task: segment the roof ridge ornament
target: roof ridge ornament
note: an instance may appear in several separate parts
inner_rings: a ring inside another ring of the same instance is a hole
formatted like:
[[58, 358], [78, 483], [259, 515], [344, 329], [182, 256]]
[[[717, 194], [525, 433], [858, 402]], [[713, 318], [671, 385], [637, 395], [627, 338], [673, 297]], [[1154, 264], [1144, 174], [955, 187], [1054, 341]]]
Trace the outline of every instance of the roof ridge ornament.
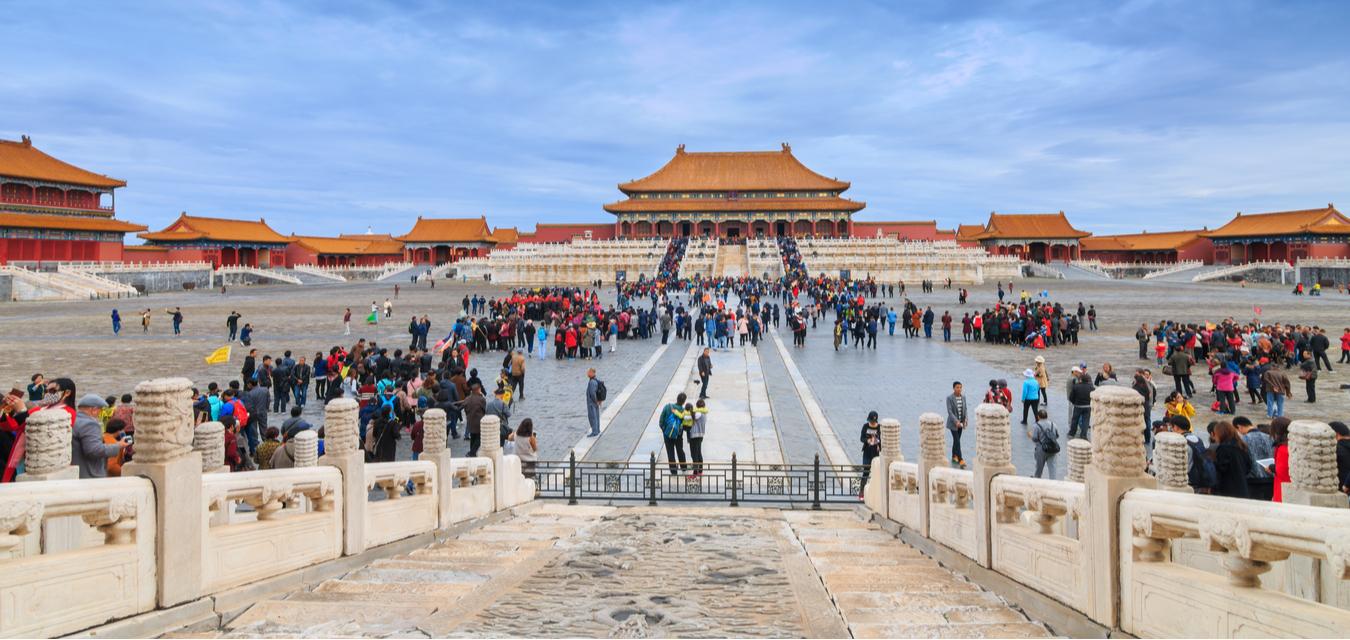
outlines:
[[685, 145], [684, 143], [680, 143], [677, 147], [676, 152], [677, 155], [683, 155], [685, 152]]
[[781, 145], [783, 153], [784, 152], [790, 153], [791, 149], [790, 144], [786, 142], [782, 142]]
[[32, 142], [30, 136], [26, 135], [21, 135], [21, 142], [24, 146], [28, 147], [32, 147]]

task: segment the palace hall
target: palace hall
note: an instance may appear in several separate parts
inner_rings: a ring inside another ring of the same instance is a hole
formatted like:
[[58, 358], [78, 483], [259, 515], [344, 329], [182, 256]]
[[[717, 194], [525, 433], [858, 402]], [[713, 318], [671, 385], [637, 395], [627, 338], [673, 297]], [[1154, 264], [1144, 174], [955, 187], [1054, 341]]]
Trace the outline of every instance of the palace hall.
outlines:
[[794, 155], [786, 142], [779, 151], [731, 152], [690, 152], [681, 144], [672, 159], [650, 176], [617, 185], [627, 199], [605, 205], [604, 209], [616, 216], [616, 235], [623, 238], [704, 236], [733, 239], [749, 237], [793, 236], [846, 237], [852, 234], [852, 215], [866, 207], [865, 203], [841, 197], [851, 183], [821, 175], [804, 166]]

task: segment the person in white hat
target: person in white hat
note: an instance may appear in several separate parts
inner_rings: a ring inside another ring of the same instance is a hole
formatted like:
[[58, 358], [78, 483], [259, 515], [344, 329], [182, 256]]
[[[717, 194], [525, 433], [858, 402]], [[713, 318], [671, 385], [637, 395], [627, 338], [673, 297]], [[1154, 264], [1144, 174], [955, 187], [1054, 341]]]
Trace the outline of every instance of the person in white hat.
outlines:
[[1039, 386], [1040, 407], [1048, 407], [1048, 395], [1047, 391], [1050, 383], [1050, 377], [1046, 366], [1044, 357], [1038, 355], [1035, 359], [1033, 370], [1035, 378]]

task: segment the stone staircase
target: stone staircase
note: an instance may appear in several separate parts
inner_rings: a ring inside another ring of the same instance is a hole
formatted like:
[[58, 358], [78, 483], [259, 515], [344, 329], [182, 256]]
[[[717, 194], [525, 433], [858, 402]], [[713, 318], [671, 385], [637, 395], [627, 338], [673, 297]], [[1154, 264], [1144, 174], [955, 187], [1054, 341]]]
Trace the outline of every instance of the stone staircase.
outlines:
[[304, 284], [301, 280], [295, 276], [284, 273], [280, 270], [266, 269], [240, 265], [222, 266], [215, 271], [215, 277], [225, 283], [228, 276], [234, 276], [242, 280], [252, 278], [260, 281], [298, 285]]
[[748, 251], [745, 244], [728, 244], [719, 247], [714, 266], [713, 273], [716, 278], [741, 278], [749, 273]]

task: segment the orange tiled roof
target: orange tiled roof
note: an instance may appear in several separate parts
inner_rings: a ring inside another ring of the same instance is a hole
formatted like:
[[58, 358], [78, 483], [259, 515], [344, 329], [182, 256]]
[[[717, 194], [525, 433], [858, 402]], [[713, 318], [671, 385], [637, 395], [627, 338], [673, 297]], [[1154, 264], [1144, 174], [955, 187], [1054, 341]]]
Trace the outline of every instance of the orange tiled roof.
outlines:
[[401, 254], [403, 250], [403, 243], [386, 236], [343, 235], [338, 237], [299, 236], [292, 234], [291, 241], [319, 254], [344, 255], [370, 255]]
[[161, 231], [138, 234], [142, 239], [158, 242], [178, 242], [198, 240], [209, 240], [227, 242], [266, 243], [283, 244], [289, 243], [290, 239], [276, 232], [261, 218], [256, 221], [192, 216], [182, 213], [179, 218]]
[[955, 235], [957, 240], [967, 241], [971, 241], [975, 240], [977, 235], [983, 233], [985, 226], [976, 224], [959, 224], [956, 230]]
[[492, 232], [491, 236], [494, 241], [505, 244], [513, 244], [518, 243], [521, 235], [516, 227], [511, 227], [507, 228], [497, 228]]
[[146, 226], [103, 217], [85, 216], [66, 216], [12, 213], [0, 213], [0, 227], [52, 229], [127, 233], [147, 230]]
[[625, 192], [682, 191], [823, 190], [845, 190], [851, 185], [847, 182], [825, 177], [807, 168], [793, 156], [789, 145], [783, 144], [781, 151], [753, 152], [686, 152], [683, 145], [678, 146], [674, 157], [662, 167], [647, 177], [620, 184], [619, 189]]
[[21, 141], [0, 140], [0, 175], [17, 178], [105, 188], [125, 187], [126, 182], [88, 171], [54, 158], [32, 146], [31, 140], [25, 135]]
[[1240, 212], [1230, 222], [1219, 228], [1203, 234], [1205, 237], [1218, 238], [1287, 235], [1307, 233], [1327, 233], [1338, 234], [1347, 232], [1338, 230], [1342, 225], [1350, 225], [1350, 219], [1335, 209], [1333, 205], [1329, 204], [1324, 208], [1253, 214], [1244, 214]]
[[1177, 250], [1200, 238], [1205, 230], [1183, 230], [1178, 231], [1100, 236], [1093, 236], [1082, 240], [1079, 247], [1083, 250], [1092, 251], [1164, 251]]
[[419, 216], [413, 228], [406, 234], [394, 238], [406, 242], [480, 242], [495, 243], [491, 236], [485, 217], [473, 218], [424, 218]]
[[1000, 214], [992, 212], [982, 232], [968, 238], [970, 239], [1027, 239], [1050, 238], [1083, 238], [1092, 234], [1075, 229], [1062, 211], [1057, 213], [1047, 214]]
[[819, 199], [801, 198], [744, 199], [731, 200], [723, 199], [630, 199], [604, 205], [605, 210], [612, 213], [643, 212], [702, 212], [747, 211], [759, 212], [772, 211], [838, 211], [855, 212], [864, 209], [867, 203], [836, 197], [828, 197]]

